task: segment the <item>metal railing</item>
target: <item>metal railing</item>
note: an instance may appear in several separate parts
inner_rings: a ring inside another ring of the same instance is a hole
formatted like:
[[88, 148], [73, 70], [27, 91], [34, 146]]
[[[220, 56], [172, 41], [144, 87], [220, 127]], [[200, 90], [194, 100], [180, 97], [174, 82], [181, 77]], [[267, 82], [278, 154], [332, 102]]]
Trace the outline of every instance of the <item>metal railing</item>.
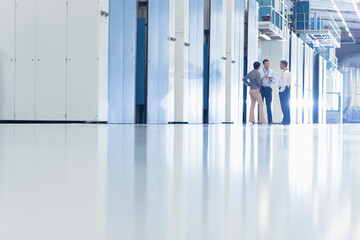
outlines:
[[270, 1], [264, 1], [260, 0], [259, 3], [259, 27], [263, 24], [271, 24], [271, 27], [276, 28], [276, 32], [284, 37], [288, 34], [287, 30], [289, 25], [288, 14], [288, 8], [285, 3], [284, 0], [276, 0], [272, 2], [272, 5], [268, 5]]
[[295, 31], [299, 33], [308, 33], [313, 34], [314, 37], [318, 36], [320, 40], [324, 43], [329, 42], [329, 46], [333, 41], [337, 45], [339, 45], [341, 41], [341, 30], [333, 19], [328, 20], [324, 20], [319, 14], [315, 13], [295, 13], [295, 21], [294, 23]]

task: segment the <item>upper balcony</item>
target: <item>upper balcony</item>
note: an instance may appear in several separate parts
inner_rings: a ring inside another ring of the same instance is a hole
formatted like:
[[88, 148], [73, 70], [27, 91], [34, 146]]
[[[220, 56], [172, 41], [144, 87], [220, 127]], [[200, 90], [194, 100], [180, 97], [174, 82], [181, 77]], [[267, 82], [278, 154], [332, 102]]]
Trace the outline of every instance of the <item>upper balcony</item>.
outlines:
[[284, 40], [288, 38], [289, 34], [288, 26], [287, 7], [285, 4], [284, 0], [259, 0], [259, 21], [258, 25], [260, 33], [265, 35], [272, 39], [277, 40]]
[[316, 48], [321, 47], [339, 48], [341, 44], [341, 31], [340, 29], [334, 20], [324, 20], [316, 13], [312, 13], [307, 12], [303, 13], [295, 13], [295, 20], [294, 24], [295, 30], [297, 34], [307, 34], [307, 43], [312, 46]]

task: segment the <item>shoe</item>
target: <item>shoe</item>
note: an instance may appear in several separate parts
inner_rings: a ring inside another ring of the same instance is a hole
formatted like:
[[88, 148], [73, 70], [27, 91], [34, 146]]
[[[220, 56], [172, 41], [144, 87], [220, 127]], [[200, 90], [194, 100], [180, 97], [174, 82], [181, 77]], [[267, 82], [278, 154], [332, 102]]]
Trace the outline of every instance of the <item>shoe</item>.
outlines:
[[270, 124], [268, 125], [271, 125], [276, 124], [272, 121], [268, 123]]
[[263, 125], [268, 124], [265, 122], [259, 122], [256, 124]]

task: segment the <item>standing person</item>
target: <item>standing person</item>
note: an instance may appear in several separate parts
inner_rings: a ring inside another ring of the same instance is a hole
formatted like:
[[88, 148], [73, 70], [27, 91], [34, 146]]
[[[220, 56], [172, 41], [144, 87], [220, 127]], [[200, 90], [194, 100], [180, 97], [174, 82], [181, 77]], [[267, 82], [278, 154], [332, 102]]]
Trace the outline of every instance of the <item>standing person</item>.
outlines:
[[259, 124], [266, 124], [266, 121], [264, 117], [263, 106], [263, 102], [261, 98], [260, 90], [262, 82], [260, 73], [259, 72], [261, 64], [258, 62], [253, 63], [254, 69], [244, 77], [243, 80], [245, 84], [250, 85], [251, 109], [250, 107], [250, 117], [249, 121], [254, 124], [255, 124], [254, 110], [255, 110], [255, 103], [258, 102], [259, 106], [259, 112], [260, 120]]
[[260, 71], [261, 76], [262, 84], [260, 91], [262, 98], [263, 103], [265, 98], [266, 103], [268, 122], [269, 124], [273, 124], [272, 115], [272, 108], [271, 110], [272, 104], [272, 90], [271, 86], [275, 83], [275, 74], [274, 70], [270, 69], [270, 63], [268, 59], [264, 59], [263, 62], [263, 67]]
[[287, 67], [288, 66], [288, 62], [284, 60], [280, 62], [280, 67], [282, 70], [282, 74], [279, 83], [279, 95], [281, 104], [281, 108], [283, 113], [283, 120], [281, 124], [288, 125], [290, 124], [290, 96], [291, 78], [291, 74]]

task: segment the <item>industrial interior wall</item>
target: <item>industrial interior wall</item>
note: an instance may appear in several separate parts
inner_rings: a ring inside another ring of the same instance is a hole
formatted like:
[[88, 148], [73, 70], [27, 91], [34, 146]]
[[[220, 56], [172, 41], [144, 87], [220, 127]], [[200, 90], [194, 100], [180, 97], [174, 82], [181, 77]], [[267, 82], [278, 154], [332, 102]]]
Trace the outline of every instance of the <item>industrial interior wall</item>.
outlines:
[[135, 33], [137, 17], [136, 1], [130, 0], [110, 0], [110, 18], [109, 63], [109, 123], [135, 123], [135, 83], [136, 65], [135, 61], [136, 51], [136, 31]]
[[106, 1], [88, 0], [20, 0], [16, 1], [8, 0], [1, 0], [0, 5], [0, 31], [6, 34], [0, 38], [0, 74], [1, 88], [3, 92], [0, 99], [1, 110], [0, 120], [26, 120], [63, 121], [67, 120], [76, 121], [107, 121], [107, 76], [101, 76], [104, 71], [104, 64], [107, 69], [107, 48], [105, 54], [98, 45], [103, 42], [107, 42], [107, 34], [101, 35], [107, 27], [108, 22], [107, 15], [100, 15], [101, 10], [108, 12]]

